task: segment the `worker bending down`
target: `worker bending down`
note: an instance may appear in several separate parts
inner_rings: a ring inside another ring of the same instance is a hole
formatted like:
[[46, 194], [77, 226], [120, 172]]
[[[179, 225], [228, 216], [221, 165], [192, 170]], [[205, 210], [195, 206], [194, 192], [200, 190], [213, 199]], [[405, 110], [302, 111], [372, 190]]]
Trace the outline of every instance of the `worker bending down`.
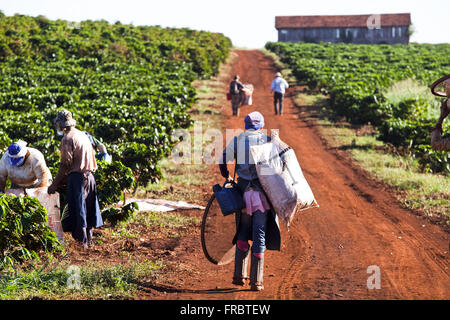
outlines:
[[28, 147], [25, 141], [20, 140], [11, 144], [3, 155], [0, 161], [0, 193], [4, 193], [7, 180], [8, 178], [11, 182], [11, 189], [25, 188], [35, 188], [48, 186], [51, 182], [52, 177], [50, 171], [47, 166], [43, 155], [39, 150]]

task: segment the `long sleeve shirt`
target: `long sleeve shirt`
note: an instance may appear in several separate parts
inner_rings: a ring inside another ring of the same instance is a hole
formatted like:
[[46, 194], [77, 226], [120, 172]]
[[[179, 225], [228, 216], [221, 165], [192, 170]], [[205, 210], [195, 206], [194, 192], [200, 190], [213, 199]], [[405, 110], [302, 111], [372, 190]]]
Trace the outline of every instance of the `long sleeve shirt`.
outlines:
[[233, 80], [230, 84], [229, 93], [232, 95], [238, 95], [240, 92], [244, 87], [244, 86], [241, 82], [237, 80]]
[[277, 92], [283, 94], [285, 93], [285, 90], [289, 88], [289, 83], [288, 85], [287, 81], [280, 77], [276, 77], [272, 82], [271, 87], [271, 92]]
[[26, 188], [42, 187], [47, 186], [51, 178], [51, 174], [47, 166], [43, 155], [39, 150], [32, 148], [27, 148], [29, 153], [24, 163], [20, 166], [13, 166], [9, 164], [6, 153], [2, 157], [0, 161], [0, 191], [3, 192], [8, 178], [14, 185]]

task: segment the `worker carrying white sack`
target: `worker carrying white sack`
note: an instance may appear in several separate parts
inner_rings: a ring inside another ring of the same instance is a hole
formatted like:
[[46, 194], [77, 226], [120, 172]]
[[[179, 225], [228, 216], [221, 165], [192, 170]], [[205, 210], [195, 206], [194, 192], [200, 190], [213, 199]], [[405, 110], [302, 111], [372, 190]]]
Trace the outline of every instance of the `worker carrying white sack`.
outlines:
[[51, 181], [51, 174], [46, 164], [43, 154], [37, 149], [27, 147], [27, 142], [20, 140], [11, 144], [0, 160], [0, 193], [4, 193], [7, 179], [11, 180], [11, 189], [47, 187]]
[[308, 183], [303, 174], [295, 154], [294, 150], [281, 140], [275, 130], [271, 135], [271, 141], [264, 144], [251, 146], [250, 151], [256, 165], [256, 170], [258, 178], [274, 209], [277, 215], [285, 224], [289, 228], [290, 224], [295, 216], [296, 212], [319, 206]]

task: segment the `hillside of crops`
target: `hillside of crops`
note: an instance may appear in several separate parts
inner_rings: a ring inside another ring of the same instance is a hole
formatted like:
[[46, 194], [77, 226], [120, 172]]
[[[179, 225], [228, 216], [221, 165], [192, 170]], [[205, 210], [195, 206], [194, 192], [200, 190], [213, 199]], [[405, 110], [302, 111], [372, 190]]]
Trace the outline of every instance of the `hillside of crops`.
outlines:
[[[394, 146], [398, 150], [408, 153], [418, 158], [424, 170], [446, 174], [450, 173], [450, 161], [447, 152], [431, 150], [429, 134], [434, 126], [439, 114], [439, 107], [442, 99], [428, 98], [419, 95], [398, 101], [390, 99], [386, 92], [399, 81], [411, 79], [427, 86], [435, 80], [450, 72], [450, 44], [372, 45], [338, 44], [323, 43], [319, 44], [297, 43], [293, 44], [283, 43], [267, 43], [266, 48], [279, 56], [281, 61], [288, 65], [299, 84], [308, 86], [310, 90], [319, 90], [329, 96], [329, 106], [334, 114], [339, 117], [345, 117], [351, 124], [370, 124], [376, 127], [379, 139]], [[447, 121], [444, 125], [444, 133], [450, 128]]]
[[220, 63], [226, 59], [232, 42], [221, 34], [183, 29], [125, 25], [118, 22], [111, 24], [105, 21], [86, 21], [75, 23], [62, 20], [52, 21], [42, 16], [34, 17], [20, 15], [8, 16], [0, 14], [0, 108], [2, 116], [0, 124], [0, 150], [4, 149], [12, 140], [21, 139], [43, 152], [52, 172], [56, 172], [59, 156], [57, 151], [59, 144], [52, 121], [60, 109], [65, 108], [72, 111], [80, 129], [87, 130], [103, 141], [114, 159], [131, 168], [140, 186], [155, 181], [161, 176], [157, 162], [171, 150], [171, 132], [177, 128], [190, 126], [190, 119], [186, 112], [196, 100], [196, 93], [191, 83], [196, 79], [207, 78], [217, 73]]
[[[169, 154], [174, 144], [172, 134], [175, 129], [189, 127], [191, 123], [187, 110], [193, 105], [197, 98], [192, 82], [197, 79], [206, 79], [218, 73], [220, 64], [226, 60], [231, 46], [230, 39], [221, 34], [187, 29], [164, 28], [156, 26], [136, 26], [102, 21], [85, 21], [77, 23], [62, 20], [52, 21], [43, 16], [33, 17], [21, 15], [7, 16], [0, 12], [0, 154], [4, 152], [11, 142], [21, 139], [44, 154], [47, 164], [55, 176], [59, 163], [59, 146], [61, 138], [57, 136], [53, 121], [58, 111], [64, 108], [72, 112], [79, 129], [88, 131], [104, 143], [113, 158], [112, 165], [101, 162], [96, 174], [100, 205], [104, 209], [120, 200], [124, 190], [157, 181], [162, 176], [158, 165], [159, 161]], [[23, 204], [23, 214], [10, 221], [4, 215], [15, 203], [14, 197], [4, 197], [2, 201], [1, 224], [11, 223], [20, 227], [7, 229], [19, 239], [26, 232], [20, 225], [27, 212], [34, 212], [32, 207]], [[124, 219], [136, 209], [133, 203], [119, 210], [111, 207], [101, 214], [113, 224], [119, 219]], [[4, 262], [15, 258], [16, 243], [1, 247], [0, 258]], [[45, 217], [33, 226], [39, 230], [34, 236], [46, 238]], [[33, 252], [35, 246], [18, 246], [24, 252]], [[10, 239], [11, 235], [2, 234], [2, 239]], [[50, 247], [44, 243], [41, 248]]]

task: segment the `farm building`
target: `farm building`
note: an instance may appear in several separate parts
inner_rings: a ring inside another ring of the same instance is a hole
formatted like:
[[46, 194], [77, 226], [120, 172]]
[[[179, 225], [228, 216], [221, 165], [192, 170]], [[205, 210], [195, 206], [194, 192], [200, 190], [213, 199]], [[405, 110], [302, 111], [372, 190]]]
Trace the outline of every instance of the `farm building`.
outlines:
[[279, 16], [275, 17], [275, 27], [278, 31], [278, 41], [283, 42], [319, 42], [371, 44], [409, 44], [411, 17], [409, 13], [403, 13], [401, 14], [357, 15], [317, 16]]

